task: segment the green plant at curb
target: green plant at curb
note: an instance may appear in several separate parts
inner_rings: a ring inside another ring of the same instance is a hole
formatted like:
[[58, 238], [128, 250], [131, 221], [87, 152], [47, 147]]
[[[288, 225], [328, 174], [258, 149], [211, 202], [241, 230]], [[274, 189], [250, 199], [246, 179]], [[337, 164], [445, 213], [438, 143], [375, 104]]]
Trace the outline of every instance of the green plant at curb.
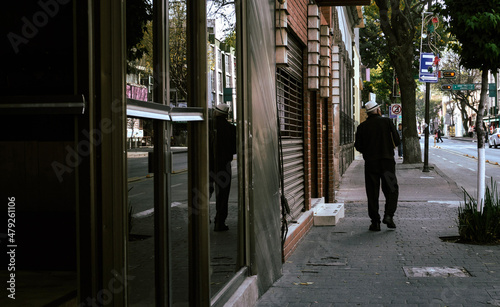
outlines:
[[500, 202], [495, 182], [491, 179], [491, 188], [487, 186], [485, 190], [484, 206], [482, 212], [477, 212], [477, 202], [466, 190], [462, 188], [464, 192], [464, 206], [459, 207], [458, 212], [458, 225], [460, 240], [460, 242], [467, 243], [490, 244], [496, 244], [500, 243]]

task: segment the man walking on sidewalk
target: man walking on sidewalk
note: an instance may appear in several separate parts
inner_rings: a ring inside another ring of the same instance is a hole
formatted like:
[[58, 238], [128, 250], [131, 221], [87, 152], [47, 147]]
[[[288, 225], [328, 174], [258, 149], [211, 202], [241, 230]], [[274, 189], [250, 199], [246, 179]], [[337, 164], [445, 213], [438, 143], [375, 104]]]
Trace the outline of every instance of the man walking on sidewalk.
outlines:
[[395, 170], [394, 150], [401, 142], [397, 131], [394, 125], [390, 119], [382, 117], [380, 107], [377, 103], [370, 101], [364, 105], [369, 117], [357, 127], [354, 146], [358, 151], [362, 153], [365, 161], [365, 185], [368, 202], [368, 213], [371, 220], [371, 224], [369, 230], [376, 231], [380, 231], [379, 199], [380, 189], [380, 183], [382, 183], [382, 190], [386, 200], [384, 216], [382, 222], [390, 228], [396, 228], [393, 218], [397, 206], [399, 191]]

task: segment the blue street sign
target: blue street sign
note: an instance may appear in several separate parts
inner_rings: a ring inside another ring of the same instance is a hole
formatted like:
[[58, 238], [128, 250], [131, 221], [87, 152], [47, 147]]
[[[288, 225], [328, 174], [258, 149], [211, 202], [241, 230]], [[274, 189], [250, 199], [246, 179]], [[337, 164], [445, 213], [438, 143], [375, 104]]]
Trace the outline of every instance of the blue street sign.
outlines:
[[419, 78], [419, 81], [423, 82], [432, 83], [437, 83], [438, 81], [438, 69], [436, 68], [433, 72], [429, 72], [429, 67], [432, 67], [432, 65], [434, 61], [435, 55], [432, 53], [421, 53], [420, 56]]

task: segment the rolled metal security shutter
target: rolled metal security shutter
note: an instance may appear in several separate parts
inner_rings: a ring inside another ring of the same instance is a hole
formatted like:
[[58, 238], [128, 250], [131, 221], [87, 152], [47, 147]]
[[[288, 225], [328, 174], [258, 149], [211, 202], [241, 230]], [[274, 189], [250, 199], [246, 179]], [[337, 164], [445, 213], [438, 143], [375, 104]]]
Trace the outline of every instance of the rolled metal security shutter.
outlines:
[[304, 208], [305, 201], [304, 158], [304, 142], [303, 138], [304, 134], [303, 113], [303, 87], [302, 50], [297, 39], [290, 35], [288, 39], [289, 47], [289, 51], [288, 55], [289, 67], [277, 69], [277, 99], [279, 116], [280, 134], [282, 145], [284, 185], [285, 195], [290, 208], [290, 216], [287, 217], [288, 220], [296, 220]]

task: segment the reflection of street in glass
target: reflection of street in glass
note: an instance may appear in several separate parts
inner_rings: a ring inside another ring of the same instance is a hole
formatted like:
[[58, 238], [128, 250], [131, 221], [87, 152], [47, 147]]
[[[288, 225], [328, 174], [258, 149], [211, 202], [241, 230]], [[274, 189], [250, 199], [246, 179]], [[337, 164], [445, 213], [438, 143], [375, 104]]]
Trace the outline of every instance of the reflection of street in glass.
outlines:
[[[129, 273], [138, 277], [130, 283], [130, 298], [132, 302], [131, 306], [143, 306], [154, 303], [154, 239], [154, 212], [153, 185], [154, 177], [147, 178], [144, 174], [148, 172], [148, 159], [146, 154], [139, 155], [136, 150], [137, 157], [128, 159], [129, 187], [134, 187], [130, 190], [129, 199], [134, 210], [132, 222], [133, 226], [129, 238]], [[188, 175], [187, 170], [171, 174], [171, 193], [170, 214], [172, 273], [175, 285], [173, 289], [173, 303], [185, 303], [189, 301], [188, 292], [188, 205], [187, 201], [188, 197]], [[228, 215], [226, 223], [231, 230], [218, 233], [210, 229], [211, 259], [211, 289], [212, 295], [221, 289], [230, 279], [236, 270], [238, 231], [237, 163], [234, 159], [231, 163], [232, 170], [231, 185], [228, 202]], [[176, 149], [171, 169], [187, 169], [187, 147], [182, 150]], [[210, 205], [211, 228], [215, 215], [215, 195], [212, 195]], [[130, 178], [140, 178], [131, 181]]]

